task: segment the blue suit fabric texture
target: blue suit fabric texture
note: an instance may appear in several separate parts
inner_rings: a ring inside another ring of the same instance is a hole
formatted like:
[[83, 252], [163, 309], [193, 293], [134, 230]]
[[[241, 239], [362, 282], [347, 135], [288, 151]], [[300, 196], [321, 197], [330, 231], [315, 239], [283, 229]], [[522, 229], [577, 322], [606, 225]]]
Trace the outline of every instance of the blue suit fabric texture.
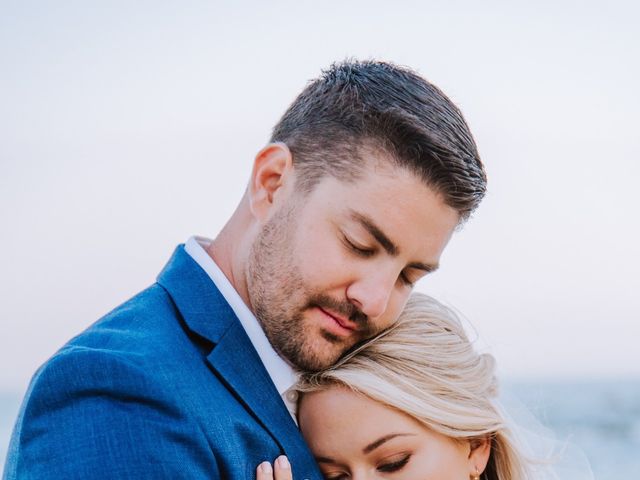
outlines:
[[285, 454], [290, 459], [294, 479], [322, 479], [318, 467], [235, 313], [207, 275], [180, 245], [153, 285], [105, 316], [63, 347], [36, 372], [23, 401], [10, 443], [3, 479], [254, 479], [257, 465]]

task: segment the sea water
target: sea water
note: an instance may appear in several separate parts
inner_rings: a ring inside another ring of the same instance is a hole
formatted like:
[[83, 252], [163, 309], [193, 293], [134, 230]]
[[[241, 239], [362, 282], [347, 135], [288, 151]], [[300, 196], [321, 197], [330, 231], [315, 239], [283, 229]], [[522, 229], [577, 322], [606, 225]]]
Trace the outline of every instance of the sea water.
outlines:
[[640, 379], [634, 380], [619, 380], [593, 381], [527, 381], [505, 382], [504, 388], [522, 401], [540, 422], [551, 429], [559, 441], [567, 441], [579, 447], [586, 456], [591, 464], [595, 479], [600, 480], [620, 480], [640, 476]]
[[[551, 430], [559, 441], [569, 441], [583, 451], [591, 465], [596, 480], [619, 480], [640, 476], [640, 379], [613, 381], [504, 381], [503, 390], [520, 401], [540, 422]], [[4, 463], [11, 433], [21, 400], [19, 394], [5, 392], [0, 394], [0, 462]], [[584, 480], [570, 478], [563, 480]]]

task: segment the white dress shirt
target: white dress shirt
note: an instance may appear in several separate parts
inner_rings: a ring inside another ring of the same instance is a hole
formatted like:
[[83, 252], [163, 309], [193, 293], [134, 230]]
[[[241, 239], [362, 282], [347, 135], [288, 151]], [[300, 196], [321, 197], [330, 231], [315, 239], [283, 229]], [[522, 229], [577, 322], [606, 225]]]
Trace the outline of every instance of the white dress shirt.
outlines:
[[297, 396], [295, 390], [290, 390], [298, 380], [299, 374], [284, 360], [278, 355], [269, 342], [260, 324], [220, 268], [205, 250], [212, 241], [206, 238], [193, 236], [185, 244], [185, 250], [208, 275], [230, 306], [238, 318], [259, 356], [277, 390], [295, 421], [296, 421]]

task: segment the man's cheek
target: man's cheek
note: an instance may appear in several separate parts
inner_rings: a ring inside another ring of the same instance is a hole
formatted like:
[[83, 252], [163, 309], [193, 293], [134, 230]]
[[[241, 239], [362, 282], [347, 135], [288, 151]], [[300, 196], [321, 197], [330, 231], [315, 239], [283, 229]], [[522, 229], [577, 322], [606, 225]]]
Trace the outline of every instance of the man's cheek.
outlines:
[[306, 273], [305, 277], [316, 282], [327, 284], [334, 284], [344, 275], [344, 271], [349, 269], [349, 258], [344, 255], [338, 248], [322, 248], [319, 246], [308, 249], [303, 257], [300, 270]]

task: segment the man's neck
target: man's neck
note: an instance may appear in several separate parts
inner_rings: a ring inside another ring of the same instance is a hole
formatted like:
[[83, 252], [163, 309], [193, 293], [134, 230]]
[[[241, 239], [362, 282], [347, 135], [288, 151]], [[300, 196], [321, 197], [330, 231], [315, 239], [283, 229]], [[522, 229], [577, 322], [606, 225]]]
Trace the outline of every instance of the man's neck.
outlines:
[[247, 286], [243, 259], [238, 258], [238, 251], [233, 248], [233, 244], [225, 227], [219, 234], [205, 249], [207, 253], [221, 270], [247, 306], [253, 311], [249, 298]]

